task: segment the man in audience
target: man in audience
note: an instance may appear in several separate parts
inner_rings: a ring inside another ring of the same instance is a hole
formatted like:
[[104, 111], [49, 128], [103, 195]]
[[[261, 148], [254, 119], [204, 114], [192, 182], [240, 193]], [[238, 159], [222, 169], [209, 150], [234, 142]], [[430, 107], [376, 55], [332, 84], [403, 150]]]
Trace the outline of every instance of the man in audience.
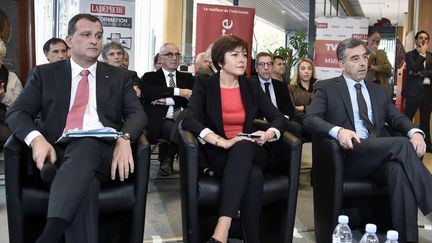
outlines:
[[206, 55], [208, 62], [208, 67], [203, 69], [200, 69], [197, 73], [196, 71], [196, 75], [200, 75], [211, 76], [216, 73], [217, 73], [217, 70], [212, 61], [211, 51], [213, 46], [213, 43], [211, 43], [206, 50]]
[[201, 72], [209, 67], [209, 61], [207, 57], [207, 53], [205, 52], [201, 52], [196, 56], [194, 65], [195, 71], [195, 73], [197, 73]]
[[153, 66], [155, 71], [159, 70], [162, 66], [162, 57], [160, 57], [159, 53], [157, 53], [154, 58], [153, 61]]
[[[113, 66], [121, 68], [123, 67], [124, 59], [124, 55], [125, 51], [123, 47], [120, 43], [111, 42], [111, 43], [106, 44], [102, 49], [102, 57], [105, 62]], [[126, 69], [128, 72], [128, 78], [132, 81], [133, 87], [137, 96], [141, 98], [141, 91], [139, 87], [140, 83], [140, 80], [135, 71], [128, 70]]]
[[[69, 22], [66, 40], [71, 51], [71, 59], [35, 67], [30, 74], [26, 86], [7, 114], [6, 122], [15, 136], [30, 147], [36, 167], [41, 170], [45, 163], [53, 163], [58, 169], [50, 187], [49, 200], [47, 211], [47, 220], [44, 230], [36, 243], [59, 242], [64, 234], [66, 243], [79, 242], [85, 243], [98, 242], [98, 195], [101, 182], [118, 178], [122, 181], [135, 171], [130, 143], [139, 137], [147, 123], [147, 118], [137, 97], [133, 94], [132, 85], [126, 77], [126, 71], [97, 61], [102, 46], [103, 32], [102, 24], [97, 16], [86, 14], [77, 14]], [[84, 130], [104, 128], [110, 127], [123, 132], [123, 136], [114, 141], [110, 142], [91, 137], [75, 139], [67, 143], [55, 143], [60, 136], [72, 129]], [[39, 122], [35, 123], [34, 118], [41, 113]]]
[[43, 46], [43, 50], [45, 55], [49, 63], [67, 59], [68, 57], [68, 49], [69, 49], [66, 43], [63, 39], [57, 38], [50, 38]]
[[424, 31], [419, 31], [415, 36], [416, 49], [406, 53], [406, 60], [407, 77], [402, 88], [402, 95], [406, 98], [405, 105], [406, 105], [405, 112], [408, 118], [412, 119], [419, 108], [420, 114], [420, 123], [419, 127], [426, 133], [425, 139], [427, 147], [427, 152], [432, 152], [432, 147], [430, 133], [430, 118], [432, 107], [432, 88], [431, 84], [432, 76], [432, 52], [427, 51], [430, 38], [428, 33]]
[[278, 80], [282, 81], [286, 83], [286, 80], [284, 76], [286, 68], [285, 60], [280, 56], [274, 56], [273, 59], [273, 66], [271, 74], [272, 78]]
[[255, 68], [258, 76], [251, 79], [252, 82], [256, 82], [260, 85], [267, 96], [272, 102], [287, 119], [287, 124], [288, 130], [301, 139], [302, 135], [302, 128], [300, 124], [294, 121], [289, 121], [290, 117], [292, 117], [294, 113], [294, 106], [291, 100], [288, 88], [286, 84], [279, 80], [273, 79], [271, 76], [273, 65], [273, 58], [269, 53], [260, 52], [256, 56]]
[[[392, 227], [400, 233], [400, 242], [418, 242], [417, 207], [426, 215], [432, 212], [432, 176], [420, 159], [426, 149], [423, 132], [415, 127], [413, 123], [403, 114], [397, 110], [383, 89], [377, 84], [364, 81], [367, 71], [369, 53], [362, 40], [356, 39], [346, 39], [339, 44], [336, 51], [338, 60], [343, 72], [342, 76], [317, 82], [314, 86], [314, 96], [306, 112], [303, 123], [305, 129], [313, 135], [326, 136], [336, 139], [344, 151], [344, 175], [355, 178], [373, 178], [379, 186], [387, 186], [390, 198]], [[404, 137], [391, 137], [386, 127], [387, 126], [401, 133]]]
[[150, 118], [148, 130], [148, 139], [153, 144], [157, 143], [159, 138], [169, 142], [164, 143], [159, 145], [160, 175], [167, 176], [173, 172], [173, 159], [178, 150], [178, 146], [175, 142], [171, 140], [171, 136], [176, 128], [175, 121], [182, 108], [186, 108], [189, 99], [192, 93], [193, 81], [193, 75], [177, 71], [181, 55], [177, 46], [171, 43], [165, 43], [160, 49], [159, 55], [161, 59], [162, 66], [158, 71], [145, 73], [142, 78], [142, 90], [144, 102], [144, 108]]
[[366, 81], [374, 82], [381, 85], [388, 95], [392, 97], [389, 86], [388, 82], [388, 78], [391, 74], [392, 70], [392, 67], [390, 63], [384, 50], [379, 50], [378, 47], [380, 43], [381, 39], [381, 34], [378, 32], [373, 32], [368, 39], [368, 48], [370, 52], [369, 57], [368, 66], [368, 70], [367, 74], [365, 78]]

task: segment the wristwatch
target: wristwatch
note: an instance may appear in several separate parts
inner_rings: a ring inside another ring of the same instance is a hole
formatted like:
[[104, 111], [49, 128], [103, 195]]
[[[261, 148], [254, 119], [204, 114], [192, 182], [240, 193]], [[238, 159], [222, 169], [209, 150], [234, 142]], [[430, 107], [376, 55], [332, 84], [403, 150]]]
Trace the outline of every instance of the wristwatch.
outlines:
[[126, 140], [130, 140], [130, 134], [128, 133], [122, 133], [124, 134], [120, 135], [120, 137]]

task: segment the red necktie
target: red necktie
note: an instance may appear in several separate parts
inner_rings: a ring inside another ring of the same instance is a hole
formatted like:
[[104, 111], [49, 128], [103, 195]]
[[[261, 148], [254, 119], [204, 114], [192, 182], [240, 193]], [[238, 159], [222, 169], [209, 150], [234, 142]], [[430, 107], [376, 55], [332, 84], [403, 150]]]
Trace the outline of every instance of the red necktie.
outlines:
[[64, 131], [66, 133], [71, 129], [75, 129], [82, 130], [83, 124], [83, 120], [84, 114], [86, 110], [89, 98], [89, 85], [88, 80], [89, 70], [82, 70], [80, 73], [82, 77], [78, 84], [73, 105], [71, 109], [68, 114], [66, 124]]

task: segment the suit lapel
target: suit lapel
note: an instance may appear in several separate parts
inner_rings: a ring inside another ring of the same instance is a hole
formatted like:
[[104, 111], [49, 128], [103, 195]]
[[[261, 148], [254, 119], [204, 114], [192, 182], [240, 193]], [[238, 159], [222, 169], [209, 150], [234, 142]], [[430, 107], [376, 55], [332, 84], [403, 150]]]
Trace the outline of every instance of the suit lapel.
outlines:
[[68, 112], [69, 112], [71, 89], [72, 76], [71, 71], [71, 65], [69, 60], [67, 60], [62, 67], [54, 72], [53, 79], [54, 84], [58, 102], [58, 110], [61, 124], [59, 126], [63, 128], [66, 122]]
[[253, 121], [253, 117], [249, 117], [253, 114], [252, 110], [254, 107], [252, 103], [253, 97], [252, 99], [251, 93], [249, 90], [249, 85], [247, 84], [248, 80], [243, 76], [242, 75], [239, 79], [240, 91], [245, 113], [245, 117], [244, 128], [247, 128], [252, 126], [251, 122]]
[[340, 75], [336, 80], [336, 86], [344, 104], [346, 111], [346, 112], [348, 115], [353, 128], [355, 128], [354, 118], [353, 114], [353, 110], [350, 97], [348, 88], [344, 78], [342, 74], [341, 76]]
[[219, 73], [216, 74], [210, 77], [209, 82], [209, 86], [208, 92], [214, 92], [214, 95], [208, 95], [213, 99], [210, 104], [214, 104], [214, 109], [208, 109], [213, 113], [209, 116], [214, 118], [214, 123], [219, 133], [219, 134], [223, 134], [226, 138], [226, 136], [224, 132], [223, 124], [221, 98], [220, 84], [219, 77], [220, 79]]
[[96, 105], [98, 113], [101, 111], [100, 106], [107, 100], [109, 93], [109, 87], [111, 87], [112, 86], [107, 84], [110, 82], [121, 82], [120, 80], [116, 80], [111, 77], [111, 73], [102, 63], [98, 62], [96, 70]]

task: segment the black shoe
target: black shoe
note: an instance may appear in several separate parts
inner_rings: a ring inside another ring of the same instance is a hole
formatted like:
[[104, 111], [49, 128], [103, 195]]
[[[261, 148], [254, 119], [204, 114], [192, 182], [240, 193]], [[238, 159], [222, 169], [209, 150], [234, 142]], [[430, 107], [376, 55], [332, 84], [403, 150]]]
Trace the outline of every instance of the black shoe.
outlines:
[[172, 174], [173, 172], [173, 166], [172, 161], [168, 160], [163, 160], [165, 161], [161, 162], [159, 171], [159, 175], [164, 176], [168, 176]]
[[208, 243], [221, 243], [221, 242], [217, 240], [212, 237], [211, 239], [206, 242]]

